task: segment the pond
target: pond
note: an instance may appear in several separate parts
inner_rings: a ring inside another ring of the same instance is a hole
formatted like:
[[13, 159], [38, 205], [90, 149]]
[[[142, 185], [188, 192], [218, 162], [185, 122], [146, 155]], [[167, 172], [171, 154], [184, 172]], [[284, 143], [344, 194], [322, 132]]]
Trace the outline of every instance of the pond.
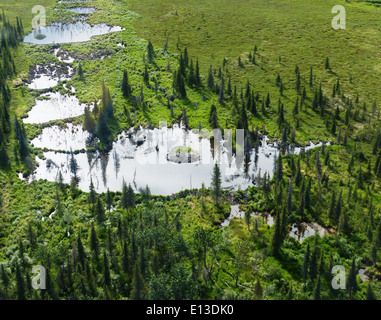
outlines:
[[28, 84], [27, 85], [30, 89], [34, 90], [47, 89], [57, 86], [60, 81], [69, 80], [74, 74], [74, 69], [67, 65], [63, 66], [54, 64], [47, 65], [37, 65], [30, 68]]
[[[90, 152], [73, 155], [79, 167], [77, 174], [80, 189], [88, 192], [91, 178], [97, 192], [105, 192], [108, 188], [113, 191], [121, 191], [123, 181], [132, 184], [137, 191], [148, 185], [153, 195], [170, 195], [185, 189], [201, 188], [203, 182], [209, 188], [211, 181], [212, 173], [214, 164], [218, 162], [221, 170], [223, 188], [231, 190], [245, 189], [250, 186], [254, 185], [257, 176], [266, 172], [272, 177], [274, 170], [274, 164], [279, 151], [277, 145], [269, 143], [268, 138], [263, 138], [257, 148], [253, 149], [250, 156], [244, 161], [236, 161], [235, 156], [229, 156], [227, 150], [223, 145], [224, 141], [216, 145], [207, 137], [176, 124], [173, 128], [161, 127], [163, 128], [132, 130], [120, 134], [108, 153]], [[60, 170], [65, 182], [69, 183], [73, 175], [70, 169], [70, 155], [56, 152], [44, 152], [45, 159], [37, 159], [39, 166], [33, 175], [33, 179], [44, 179], [55, 181]], [[84, 136], [79, 139], [83, 141], [77, 146], [72, 142], [77, 138], [68, 136], [72, 133], [69, 129], [59, 133], [56, 127], [53, 131], [47, 130], [34, 141], [42, 148], [46, 147], [51, 150], [61, 150], [61, 146], [66, 146], [65, 149], [83, 147]], [[194, 150], [197, 155], [196, 161], [187, 161], [179, 163], [170, 160], [170, 152], [174, 149], [187, 149]], [[50, 117], [32, 114], [28, 121], [47, 121]], [[296, 154], [300, 152], [301, 148], [295, 148], [291, 151]], [[54, 136], [55, 143], [49, 141], [49, 135]], [[77, 112], [83, 112], [84, 105]], [[58, 113], [63, 112], [58, 109]]]
[[52, 150], [71, 151], [81, 150], [85, 149], [87, 145], [86, 143], [91, 135], [88, 132], [83, 130], [82, 125], [74, 125], [71, 123], [69, 123], [63, 128], [57, 125], [45, 128], [44, 128], [41, 134], [36, 138], [31, 141], [31, 143], [34, 147], [41, 148], [46, 148]]
[[290, 231], [289, 235], [294, 238], [300, 242], [303, 242], [304, 239], [311, 236], [318, 234], [322, 237], [329, 234], [329, 232], [323, 227], [317, 223], [315, 222], [311, 223], [307, 223], [303, 222], [300, 224], [293, 224]]
[[[307, 238], [318, 234], [322, 237], [334, 233], [334, 230], [328, 230], [322, 226], [315, 222], [309, 223], [302, 222], [301, 224], [293, 224], [290, 229], [289, 236], [294, 238], [301, 243]], [[245, 217], [245, 212], [239, 210], [239, 205], [231, 205], [231, 212], [229, 216], [221, 225], [222, 228], [228, 226], [233, 218], [242, 219]], [[264, 214], [252, 213], [251, 216], [255, 218], [261, 217], [264, 219], [264, 223], [271, 227], [275, 224], [275, 219], [273, 215], [269, 214]]]
[[[41, 99], [35, 99], [35, 105], [28, 113], [28, 117], [23, 119], [23, 122], [29, 124], [37, 124], [46, 123], [55, 120], [65, 119], [79, 116], [83, 114], [84, 110], [87, 105], [79, 103], [79, 101], [77, 97], [73, 95], [63, 94], [62, 95], [60, 92], [48, 93], [41, 95]], [[63, 136], [58, 138], [66, 139]], [[91, 104], [90, 108], [91, 110], [93, 106]]]
[[109, 26], [103, 23], [99, 24], [91, 25], [85, 22], [81, 21], [71, 23], [63, 22], [54, 23], [46, 27], [42, 27], [34, 30], [24, 38], [24, 42], [28, 43], [37, 44], [53, 44], [68, 43], [83, 42], [90, 41], [93, 36], [97, 36], [107, 34], [112, 32], [116, 32], [124, 30], [124, 29], [118, 26]]
[[245, 213], [239, 210], [239, 205], [231, 205], [231, 212], [229, 216], [221, 225], [223, 227], [229, 226], [231, 220], [235, 218], [243, 218]]

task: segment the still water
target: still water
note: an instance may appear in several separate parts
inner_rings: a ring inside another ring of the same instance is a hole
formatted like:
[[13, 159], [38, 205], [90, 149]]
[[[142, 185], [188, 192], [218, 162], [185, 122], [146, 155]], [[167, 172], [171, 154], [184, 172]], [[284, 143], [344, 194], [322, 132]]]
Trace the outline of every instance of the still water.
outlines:
[[[80, 189], [88, 192], [91, 179], [92, 179], [97, 192], [105, 192], [108, 188], [113, 191], [121, 191], [123, 181], [132, 185], [138, 190], [148, 185], [154, 195], [170, 195], [185, 189], [200, 188], [204, 182], [206, 187], [210, 186], [213, 167], [216, 162], [220, 165], [222, 177], [222, 187], [232, 190], [244, 189], [255, 184], [256, 177], [263, 176], [266, 171], [272, 177], [275, 168], [274, 164], [279, 152], [277, 144], [269, 143], [268, 138], [264, 137], [256, 148], [252, 149], [246, 160], [239, 162], [234, 156], [230, 156], [222, 141], [216, 144], [207, 137], [199, 133], [187, 130], [180, 125], [176, 125], [172, 128], [141, 129], [120, 134], [109, 153], [89, 152], [73, 155], [79, 167], [77, 174]], [[73, 176], [70, 166], [71, 155], [57, 152], [44, 152], [45, 160], [37, 159], [39, 166], [33, 175], [33, 179], [45, 179], [55, 182], [60, 171], [65, 181], [68, 184]], [[81, 142], [77, 145], [73, 142], [78, 138], [72, 137], [73, 131], [72, 127], [60, 132], [58, 128], [44, 130], [43, 134], [33, 141], [40, 147], [56, 150], [82, 149], [84, 142], [87, 138], [82, 131], [78, 132]], [[198, 156], [196, 161], [179, 163], [167, 160], [173, 151], [182, 148], [189, 149]], [[301, 148], [295, 148], [291, 151], [295, 154], [300, 153]], [[54, 142], [50, 141], [50, 137], [54, 137]], [[312, 144], [309, 148], [316, 146]]]
[[34, 30], [24, 38], [24, 42], [28, 43], [37, 44], [53, 44], [68, 43], [83, 42], [90, 41], [93, 36], [97, 36], [107, 34], [113, 32], [121, 31], [124, 29], [116, 25], [112, 27], [105, 24], [99, 24], [91, 25], [82, 21], [78, 21], [73, 23], [64, 23], [62, 22], [54, 23], [46, 27], [42, 27]]
[[[53, 120], [57, 120], [70, 118], [79, 116], [83, 114], [86, 106], [86, 104], [81, 104], [78, 99], [75, 95], [61, 94], [60, 92], [48, 93], [41, 95], [42, 99], [35, 99], [35, 105], [28, 113], [28, 117], [23, 119], [23, 122], [29, 124], [40, 124], [49, 122]], [[89, 107], [92, 109], [93, 105]]]

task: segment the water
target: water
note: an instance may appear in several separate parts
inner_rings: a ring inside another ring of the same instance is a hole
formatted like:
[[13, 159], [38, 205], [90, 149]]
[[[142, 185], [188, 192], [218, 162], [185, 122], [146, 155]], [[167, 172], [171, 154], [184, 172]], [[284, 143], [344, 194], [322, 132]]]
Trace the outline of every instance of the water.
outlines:
[[[267, 138], [263, 138], [255, 153], [254, 149], [247, 161], [236, 161], [235, 156], [229, 156], [226, 148], [224, 148], [223, 143], [215, 145], [206, 137], [192, 131], [188, 131], [176, 124], [173, 128], [157, 128], [150, 130], [139, 130], [120, 134], [109, 153], [103, 154], [91, 152], [73, 155], [79, 166], [78, 176], [79, 180], [79, 188], [85, 191], [89, 191], [90, 179], [94, 181], [96, 192], [105, 192], [108, 188], [112, 191], [121, 191], [123, 181], [130, 183], [138, 190], [148, 185], [153, 195], [170, 195], [185, 189], [200, 188], [203, 184], [210, 186], [214, 163], [219, 162], [222, 176], [222, 187], [231, 190], [245, 189], [255, 184], [257, 177], [267, 172], [271, 178], [274, 171], [274, 164], [279, 151], [276, 144], [270, 144]], [[40, 165], [34, 174], [34, 179], [47, 179], [51, 181], [55, 181], [60, 170], [67, 184], [73, 176], [69, 168], [70, 157], [66, 154], [51, 152], [44, 153], [45, 160], [37, 159]], [[59, 150], [63, 146], [68, 149], [76, 138], [69, 138], [66, 130], [63, 134], [54, 133], [55, 139], [63, 141], [48, 142], [46, 136], [37, 138], [40, 148], [47, 147], [52, 150]], [[190, 148], [200, 156], [194, 161], [183, 163], [172, 162], [168, 160], [171, 151], [180, 148]], [[31, 114], [29, 122], [35, 121], [42, 116], [36, 113], [35, 118]], [[293, 153], [299, 153], [301, 148], [294, 148]], [[78, 109], [78, 113], [83, 111], [84, 106]], [[44, 112], [44, 121], [48, 120]], [[79, 146], [83, 146], [83, 139]]]
[[[310, 223], [304, 223], [300, 224], [301, 225], [293, 224], [289, 233], [289, 236], [294, 238], [301, 242], [307, 238], [316, 235], [317, 233], [322, 237], [329, 234], [327, 230], [316, 222]], [[244, 218], [245, 214], [244, 212], [239, 210], [239, 205], [231, 205], [231, 211], [230, 215], [221, 225], [221, 227], [229, 226], [231, 220], [235, 218], [240, 219]], [[258, 213], [254, 213], [250, 216], [255, 217], [263, 217], [265, 223], [271, 228], [275, 223], [275, 218], [271, 214], [267, 214], [259, 215]], [[364, 272], [360, 273], [359, 271], [360, 276], [365, 279]]]
[[231, 207], [231, 211], [230, 216], [220, 225], [223, 227], [229, 226], [230, 222], [233, 218], [243, 218], [245, 213], [239, 210], [239, 205], [232, 205]]
[[[201, 137], [192, 131], [188, 132], [178, 125], [171, 129], [165, 128], [134, 132], [130, 139], [127, 133], [120, 134], [112, 149], [108, 154], [91, 153], [74, 155], [80, 168], [78, 174], [80, 179], [79, 186], [82, 190], [88, 191], [91, 177], [98, 192], [106, 192], [108, 187], [113, 191], [121, 190], [123, 180], [134, 185], [136, 190], [149, 184], [152, 194], [170, 195], [185, 189], [196, 188], [201, 188], [203, 182], [209, 186], [214, 164], [217, 159], [221, 159], [221, 168], [223, 179], [222, 183], [223, 187], [232, 189], [245, 188], [252, 184], [252, 178], [248, 175], [242, 174], [244, 167], [243, 163], [237, 165], [234, 157], [230, 157], [230, 164], [226, 151], [220, 146], [216, 146], [217, 158], [212, 158], [212, 147], [209, 139]], [[72, 176], [68, 163], [68, 155], [52, 152], [44, 153], [46, 160], [36, 159], [41, 163], [34, 176], [37, 179], [47, 179], [55, 182], [58, 173], [61, 169], [65, 182], [69, 182]], [[200, 160], [190, 163], [175, 163], [167, 160], [167, 156], [170, 150], [175, 149], [182, 146], [187, 146], [198, 152]], [[272, 170], [272, 159], [267, 167]], [[56, 166], [45, 166], [54, 162]], [[257, 170], [253, 167], [253, 172]], [[267, 143], [264, 149], [268, 147]]]
[[57, 48], [54, 50], [54, 54], [56, 58], [60, 61], [64, 62], [65, 63], [71, 63], [75, 61], [76, 60], [72, 57], [71, 57], [69, 53], [63, 50], [60, 49], [62, 48]]
[[69, 8], [66, 10], [73, 12], [73, 13], [82, 14], [87, 14], [85, 15], [90, 14], [96, 12], [96, 10], [95, 8], [85, 7], [77, 7], [75, 8]]
[[366, 270], [367, 269], [361, 268], [363, 269], [359, 269], [358, 273], [362, 281], [365, 282], [369, 281], [369, 277], [365, 274]]
[[49, 215], [49, 217], [52, 221], [53, 219], [53, 215], [57, 212], [55, 211], [53, 212]]
[[59, 80], [46, 75], [41, 75], [41, 76], [34, 78], [30, 84], [28, 84], [28, 87], [31, 89], [37, 90], [42, 89], [46, 89], [54, 87], [58, 85], [59, 81]]
[[53, 44], [66, 43], [83, 42], [90, 41], [93, 36], [97, 36], [107, 34], [112, 32], [116, 32], [124, 30], [124, 29], [118, 26], [111, 27], [105, 24], [101, 24], [91, 25], [85, 22], [81, 21], [70, 23], [61, 23], [63, 22], [54, 23], [46, 27], [42, 27], [34, 30], [28, 35], [24, 37], [24, 42], [28, 43], [37, 44]]
[[328, 231], [317, 223], [316, 222], [310, 223], [304, 223], [304, 222], [299, 225], [297, 224], [293, 224], [290, 231], [289, 235], [293, 237], [300, 242], [303, 242], [304, 239], [311, 236], [318, 234], [322, 237], [323, 237], [328, 234]]
[[[34, 107], [28, 112], [28, 117], [22, 120], [25, 123], [30, 124], [34, 123], [37, 124], [46, 123], [55, 120], [65, 119], [79, 116], [83, 114], [86, 104], [80, 104], [78, 98], [74, 96], [70, 96], [67, 94], [63, 95], [58, 92], [54, 93], [49, 93], [41, 95], [41, 97], [47, 98], [42, 100], [36, 98], [36, 103]], [[92, 109], [93, 105], [89, 107]]]
[[73, 93], [77, 92], [76, 91], [76, 90], [72, 85], [70, 89], [65, 85], [67, 84], [63, 84], [63, 88], [66, 90], [71, 91]]
[[267, 215], [266, 215], [264, 219], [265, 219], [265, 223], [270, 226], [270, 227], [274, 225], [275, 221], [274, 217], [270, 214], [269, 214]]
[[83, 130], [82, 125], [75, 125], [68, 123], [65, 128], [57, 126], [53, 126], [49, 127], [43, 129], [42, 133], [36, 138], [31, 141], [33, 146], [39, 148], [46, 148], [52, 150], [71, 151], [82, 150], [86, 148], [86, 142], [90, 135], [88, 132]]
[[38, 90], [51, 88], [57, 86], [59, 82], [65, 80], [69, 80], [73, 76], [74, 72], [73, 68], [69, 66], [59, 66], [55, 64], [51, 64], [45, 66], [37, 65], [31, 69], [30, 74], [30, 79], [28, 85], [30, 89]]

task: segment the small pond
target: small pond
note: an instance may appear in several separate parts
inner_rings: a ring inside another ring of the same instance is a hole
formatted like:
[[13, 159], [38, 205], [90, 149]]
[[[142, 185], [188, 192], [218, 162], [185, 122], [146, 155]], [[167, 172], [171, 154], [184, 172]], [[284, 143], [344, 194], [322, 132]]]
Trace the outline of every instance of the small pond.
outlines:
[[35, 90], [46, 89], [52, 88], [58, 85], [59, 81], [69, 80], [73, 76], [74, 72], [73, 68], [67, 65], [63, 66], [54, 64], [47, 65], [37, 65], [30, 68], [28, 84], [27, 83], [28, 88]]
[[97, 36], [107, 34], [113, 32], [122, 31], [123, 28], [116, 26], [109, 26], [105, 24], [99, 24], [91, 25], [85, 22], [81, 21], [70, 23], [64, 23], [62, 22], [54, 23], [46, 27], [42, 27], [34, 30], [24, 38], [24, 42], [28, 43], [37, 44], [53, 44], [68, 43], [83, 42], [90, 41], [93, 36]]
[[[37, 124], [46, 123], [55, 120], [65, 119], [79, 116], [83, 114], [86, 104], [81, 104], [76, 96], [72, 95], [64, 94], [64, 95], [59, 92], [53, 93], [48, 93], [41, 95], [41, 99], [35, 99], [35, 105], [28, 113], [28, 117], [23, 119], [23, 123], [33, 124]], [[92, 109], [93, 105], [89, 107]], [[61, 138], [65, 139], [63, 135]]]
[[[306, 223], [304, 222], [300, 224], [293, 224], [289, 232], [289, 236], [294, 238], [300, 242], [302, 242], [307, 238], [318, 234], [323, 237], [334, 232], [331, 230], [329, 231], [322, 226], [315, 222], [311, 223]], [[221, 227], [229, 226], [231, 220], [235, 218], [241, 219], [245, 217], [245, 212], [239, 210], [239, 205], [231, 205], [231, 212], [229, 216], [221, 225]], [[274, 225], [275, 221], [274, 217], [270, 214], [265, 214], [261, 215], [254, 213], [250, 216], [255, 217], [261, 217], [264, 219], [264, 223], [271, 227]]]

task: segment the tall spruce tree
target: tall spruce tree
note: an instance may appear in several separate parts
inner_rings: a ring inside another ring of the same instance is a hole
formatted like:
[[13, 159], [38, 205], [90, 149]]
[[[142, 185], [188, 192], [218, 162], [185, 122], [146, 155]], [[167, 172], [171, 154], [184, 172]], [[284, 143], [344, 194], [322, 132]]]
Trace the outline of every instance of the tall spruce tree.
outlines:
[[215, 206], [219, 206], [219, 202], [222, 192], [221, 186], [222, 182], [221, 177], [221, 172], [218, 164], [216, 163], [214, 166], [213, 170], [211, 186], [212, 190], [212, 194], [214, 203]]

